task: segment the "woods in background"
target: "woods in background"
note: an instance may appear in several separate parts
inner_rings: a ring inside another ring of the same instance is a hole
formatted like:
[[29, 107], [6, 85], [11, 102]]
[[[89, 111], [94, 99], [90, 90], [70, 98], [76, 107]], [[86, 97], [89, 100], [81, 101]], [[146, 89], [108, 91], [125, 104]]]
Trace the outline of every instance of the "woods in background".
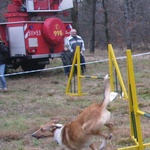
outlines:
[[[69, 16], [73, 22], [73, 28], [76, 28], [79, 33], [83, 38], [85, 42], [86, 47], [90, 50], [91, 53], [94, 53], [96, 47], [103, 49], [107, 49], [107, 44], [112, 43], [113, 45], [121, 50], [124, 50], [130, 47], [133, 51], [138, 50], [146, 50], [146, 51], [150, 50], [150, 12], [150, 5], [149, 0], [74, 0], [74, 7], [71, 11], [69, 10]], [[5, 22], [4, 14], [7, 10], [7, 4], [13, 2], [10, 0], [1, 0], [0, 9], [0, 18], [1, 18], [0, 22]], [[65, 22], [67, 20], [65, 16], [64, 18]]]
[[75, 11], [79, 11], [78, 12], [74, 12], [78, 15], [75, 25], [79, 28], [80, 34], [85, 40], [86, 44], [89, 48], [90, 52], [94, 52], [96, 46], [107, 49], [106, 48], [106, 44], [111, 43], [118, 48], [122, 50], [127, 48], [131, 48], [133, 50], [150, 50], [150, 14], [150, 5], [149, 0], [93, 0], [75, 0], [74, 3], [75, 8], [74, 6]]

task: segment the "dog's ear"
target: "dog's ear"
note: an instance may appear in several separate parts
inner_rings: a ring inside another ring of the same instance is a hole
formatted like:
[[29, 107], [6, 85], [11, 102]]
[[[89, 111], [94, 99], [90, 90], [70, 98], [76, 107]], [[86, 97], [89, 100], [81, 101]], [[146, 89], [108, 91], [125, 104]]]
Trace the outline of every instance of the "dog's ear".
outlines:
[[57, 118], [56, 120], [52, 120], [51, 122], [57, 124], [59, 123], [59, 120]]
[[53, 132], [56, 130], [54, 129], [60, 128], [63, 126], [60, 124], [58, 124], [59, 120], [53, 120], [51, 121], [46, 124], [42, 126], [41, 127], [41, 131], [48, 131]]
[[41, 127], [41, 131], [43, 132], [46, 131], [55, 132], [53, 131], [57, 128], [55, 123], [50, 124], [48, 126], [48, 124]]
[[53, 123], [52, 125], [51, 123], [51, 128], [56, 129], [63, 127], [63, 125], [62, 124], [58, 124], [57, 122], [57, 124]]
[[50, 130], [51, 126], [41, 126], [41, 131], [46, 131]]

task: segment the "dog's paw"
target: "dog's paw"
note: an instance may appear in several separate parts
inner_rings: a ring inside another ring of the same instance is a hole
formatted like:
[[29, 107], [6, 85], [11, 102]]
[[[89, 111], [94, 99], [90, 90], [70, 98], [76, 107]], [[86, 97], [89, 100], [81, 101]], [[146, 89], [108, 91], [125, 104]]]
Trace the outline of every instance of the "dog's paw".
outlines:
[[102, 144], [100, 146], [99, 150], [103, 150], [105, 148], [106, 144], [106, 140], [105, 138], [102, 142]]
[[112, 138], [112, 134], [110, 134], [108, 138], [110, 140]]
[[104, 150], [105, 147], [103, 147], [98, 150]]

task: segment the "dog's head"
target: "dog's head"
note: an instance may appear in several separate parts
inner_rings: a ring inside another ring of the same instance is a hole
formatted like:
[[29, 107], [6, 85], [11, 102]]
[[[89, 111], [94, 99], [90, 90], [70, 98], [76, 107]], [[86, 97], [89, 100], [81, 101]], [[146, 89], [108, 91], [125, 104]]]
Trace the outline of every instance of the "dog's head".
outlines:
[[56, 120], [52, 120], [54, 121], [49, 122], [42, 126], [36, 131], [32, 134], [32, 137], [39, 139], [40, 138], [53, 137], [54, 135], [54, 131], [57, 129], [62, 127], [62, 125], [57, 123], [60, 121]]

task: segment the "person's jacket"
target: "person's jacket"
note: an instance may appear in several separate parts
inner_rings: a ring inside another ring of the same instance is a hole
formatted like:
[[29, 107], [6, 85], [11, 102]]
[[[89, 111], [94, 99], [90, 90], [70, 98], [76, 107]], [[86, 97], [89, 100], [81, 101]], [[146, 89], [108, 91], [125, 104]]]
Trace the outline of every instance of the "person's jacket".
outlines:
[[6, 57], [8, 54], [8, 49], [6, 45], [5, 47], [5, 45], [1, 40], [0, 43], [0, 64], [5, 64], [6, 62]]
[[72, 63], [72, 57], [73, 57], [71, 52], [69, 50], [65, 51], [65, 49], [61, 54], [61, 58], [64, 65], [71, 65]]
[[76, 46], [80, 46], [81, 52], [86, 50], [85, 49], [85, 48], [83, 39], [79, 36], [78, 35], [74, 37], [73, 36], [69, 36], [67, 39], [67, 45], [69, 46], [69, 50], [72, 52], [74, 52], [76, 48]]

